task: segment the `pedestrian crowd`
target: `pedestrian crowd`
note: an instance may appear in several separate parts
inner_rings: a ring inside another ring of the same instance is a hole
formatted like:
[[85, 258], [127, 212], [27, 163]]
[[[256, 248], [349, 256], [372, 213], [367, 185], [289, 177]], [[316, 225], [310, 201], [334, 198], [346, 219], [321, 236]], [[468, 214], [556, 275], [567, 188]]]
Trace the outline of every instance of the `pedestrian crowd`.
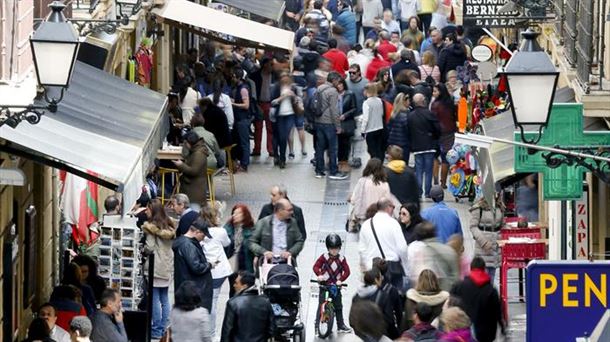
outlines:
[[[504, 333], [499, 296], [492, 283], [498, 262], [496, 235], [502, 220], [484, 200], [473, 206], [470, 228], [475, 239], [477, 255], [469, 261], [463, 253], [462, 227], [457, 212], [445, 204], [444, 195], [449, 167], [445, 154], [453, 147], [457, 116], [456, 101], [464, 94], [456, 71], [469, 60], [472, 44], [463, 27], [452, 24], [450, 19], [438, 20], [441, 6], [438, 0], [286, 0], [283, 26], [296, 32], [294, 55], [219, 44], [206, 40], [177, 60], [172, 90], [168, 96], [169, 145], [181, 146], [182, 160], [160, 161], [159, 166], [175, 168], [180, 172], [180, 193], [173, 195], [169, 205], [178, 218], [171, 218], [163, 201], [157, 198], [161, 185], [174, 194], [173, 181], [161, 182], [152, 171], [148, 178], [148, 195], [141, 198], [135, 215], [144, 234], [143, 253], [154, 256], [154, 273], [146, 276], [152, 284], [152, 339], [170, 336], [175, 341], [264, 341], [274, 335], [274, 310], [268, 298], [256, 288], [257, 264], [279, 257], [296, 261], [308, 234], [301, 209], [290, 201], [286, 187], [278, 184], [270, 189], [271, 202], [263, 207], [257, 220], [246, 204], [235, 204], [226, 222], [222, 222], [220, 204], [208, 202], [207, 170], [227, 168], [229, 156], [235, 160], [233, 172], [248, 172], [251, 158], [259, 158], [264, 150], [282, 170], [298, 155], [293, 135], [299, 139], [301, 159], [308, 156], [304, 134], [313, 134], [314, 146], [312, 162], [315, 177], [343, 181], [360, 160], [354, 157], [357, 142], [364, 140], [370, 157], [349, 199], [351, 209], [345, 229], [359, 235], [357, 267], [363, 272], [362, 284], [353, 300], [348, 319], [343, 319], [341, 291], [333, 293], [339, 333], [353, 331], [365, 341], [494, 341], [498, 324]], [[64, 276], [29, 327], [28, 341], [127, 341], [120, 291], [106, 287], [93, 258], [80, 254], [64, 270]], [[315, 261], [312, 268], [319, 282], [340, 286], [350, 276], [350, 263], [341, 253], [342, 240], [333, 233], [326, 238], [327, 251]], [[219, 291], [228, 280], [231, 294], [224, 313], [218, 311]], [[119, 205], [116, 198], [108, 198], [106, 210], [113, 213]], [[432, 206], [420, 212], [422, 198], [433, 202]], [[175, 291], [173, 308], [168, 302], [171, 283]], [[216, 331], [216, 321], [222, 319], [222, 330]]]

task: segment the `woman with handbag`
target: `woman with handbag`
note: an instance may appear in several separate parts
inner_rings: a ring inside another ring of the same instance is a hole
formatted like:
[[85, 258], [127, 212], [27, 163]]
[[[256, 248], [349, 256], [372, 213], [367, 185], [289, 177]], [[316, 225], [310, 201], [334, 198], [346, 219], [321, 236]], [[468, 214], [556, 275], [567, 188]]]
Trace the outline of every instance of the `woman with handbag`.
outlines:
[[387, 180], [387, 176], [381, 160], [375, 158], [371, 158], [364, 169], [361, 177], [358, 181], [350, 197], [349, 202], [353, 206], [348, 224], [348, 230], [353, 231], [359, 231], [361, 223], [365, 220], [367, 210], [371, 204], [375, 204], [382, 198], [392, 198]]
[[238, 203], [231, 209], [231, 217], [224, 227], [230, 239], [231, 243], [225, 250], [230, 265], [233, 272], [229, 277], [230, 293], [231, 298], [235, 293], [233, 285], [237, 276], [237, 272], [242, 270], [254, 273], [254, 267], [253, 263], [254, 257], [253, 253], [249, 250], [249, 239], [253, 232], [254, 228], [254, 220], [248, 207], [244, 204]]
[[504, 211], [503, 204], [498, 200], [495, 208], [492, 208], [484, 198], [482, 198], [469, 209], [471, 216], [469, 227], [475, 243], [475, 255], [481, 256], [484, 260], [486, 265], [486, 270], [490, 277], [493, 285], [496, 269], [500, 264], [500, 256], [499, 247], [497, 241], [499, 237], [499, 232], [503, 225], [504, 217]]
[[[149, 282], [152, 277], [153, 286], [152, 301], [152, 331], [151, 335], [153, 339], [160, 339], [164, 334], [169, 318], [170, 310], [168, 294], [169, 286], [172, 279], [173, 267], [174, 269], [172, 244], [175, 237], [175, 226], [173, 221], [166, 215], [164, 207], [162, 203], [159, 199], [153, 199], [148, 206], [146, 211], [148, 219], [142, 226], [145, 236], [145, 245], [144, 250], [150, 254], [154, 254], [154, 274], [149, 276]], [[148, 271], [148, 266], [145, 265], [144, 269]]]
[[339, 93], [339, 103], [341, 115], [339, 119], [341, 122], [341, 132], [338, 136], [338, 156], [339, 172], [350, 172], [351, 168], [349, 165], [349, 156], [351, 149], [351, 140], [354, 134], [356, 127], [356, 123], [354, 117], [357, 111], [357, 105], [356, 98], [353, 92], [349, 90], [345, 79], [341, 79], [337, 85], [337, 89]]
[[280, 77], [279, 84], [274, 87], [272, 94], [273, 99], [271, 102], [273, 114], [269, 115], [275, 117], [275, 127], [277, 127], [277, 134], [274, 134], [274, 153], [276, 157], [273, 163], [283, 169], [286, 167], [286, 152], [289, 134], [295, 125], [295, 118], [296, 114], [301, 114], [304, 110], [303, 102], [296, 94], [296, 87], [293, 82], [292, 78], [289, 73], [283, 72]]

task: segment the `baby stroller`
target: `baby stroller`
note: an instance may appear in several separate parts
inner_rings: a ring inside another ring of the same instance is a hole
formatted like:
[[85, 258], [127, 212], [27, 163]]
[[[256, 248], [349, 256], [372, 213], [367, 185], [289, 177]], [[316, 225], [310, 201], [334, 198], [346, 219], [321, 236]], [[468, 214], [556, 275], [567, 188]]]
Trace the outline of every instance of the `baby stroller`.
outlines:
[[261, 291], [269, 298], [273, 308], [276, 327], [274, 341], [286, 341], [305, 342], [305, 330], [304, 325], [301, 320], [300, 305], [301, 298], [298, 272], [292, 264], [292, 258], [287, 260], [274, 256], [270, 263], [265, 259], [260, 266], [259, 273], [260, 277]]

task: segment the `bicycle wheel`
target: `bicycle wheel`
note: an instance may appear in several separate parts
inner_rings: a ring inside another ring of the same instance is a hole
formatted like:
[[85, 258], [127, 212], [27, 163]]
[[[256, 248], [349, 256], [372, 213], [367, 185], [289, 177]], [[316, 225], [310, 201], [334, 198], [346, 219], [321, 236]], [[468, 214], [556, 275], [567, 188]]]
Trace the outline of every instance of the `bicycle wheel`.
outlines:
[[320, 315], [321, 315], [319, 324], [318, 329], [318, 334], [320, 338], [325, 338], [329, 336], [332, 332], [334, 322], [335, 314], [332, 305], [328, 305], [325, 303], [323, 303], [320, 310]]

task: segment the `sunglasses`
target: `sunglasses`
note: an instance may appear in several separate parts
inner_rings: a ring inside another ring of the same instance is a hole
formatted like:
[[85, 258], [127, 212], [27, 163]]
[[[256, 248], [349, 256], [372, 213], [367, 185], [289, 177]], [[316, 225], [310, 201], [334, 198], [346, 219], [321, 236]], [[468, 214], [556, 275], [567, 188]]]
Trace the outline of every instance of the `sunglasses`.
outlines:
[[349, 71], [350, 76], [351, 75], [355, 75], [360, 73], [357, 71]]

